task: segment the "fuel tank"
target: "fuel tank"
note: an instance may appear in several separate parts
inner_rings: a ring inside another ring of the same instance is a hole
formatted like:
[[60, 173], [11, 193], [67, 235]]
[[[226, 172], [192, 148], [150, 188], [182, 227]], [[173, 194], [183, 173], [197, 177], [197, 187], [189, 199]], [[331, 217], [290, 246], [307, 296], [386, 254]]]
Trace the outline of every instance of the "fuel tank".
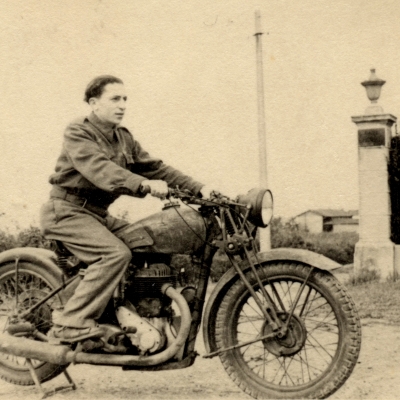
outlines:
[[192, 254], [202, 246], [206, 238], [206, 222], [200, 214], [190, 207], [177, 205], [173, 205], [165, 208], [161, 211], [134, 223], [129, 226], [129, 229], [125, 229], [122, 237], [118, 235], [134, 252], [174, 254]]

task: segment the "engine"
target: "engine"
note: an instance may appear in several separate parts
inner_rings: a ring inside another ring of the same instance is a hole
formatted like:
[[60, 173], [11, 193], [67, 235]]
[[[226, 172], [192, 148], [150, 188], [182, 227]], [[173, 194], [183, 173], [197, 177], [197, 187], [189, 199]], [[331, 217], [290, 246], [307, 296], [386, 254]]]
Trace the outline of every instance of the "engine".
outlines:
[[168, 316], [170, 309], [170, 300], [161, 294], [161, 289], [164, 284], [171, 284], [175, 289], [177, 281], [177, 276], [173, 274], [170, 267], [163, 263], [155, 263], [148, 265], [146, 262], [142, 268], [135, 268], [129, 276], [125, 291], [125, 298], [129, 300], [135, 307], [140, 316], [149, 318], [153, 317]]
[[125, 300], [123, 304], [116, 309], [116, 314], [120, 327], [123, 329], [133, 345], [137, 348], [140, 354], [151, 354], [161, 350], [169, 345], [175, 337], [180, 323], [180, 317], [175, 315], [170, 299], [161, 292], [162, 285], [168, 284], [176, 288], [177, 277], [165, 263], [153, 263], [148, 265], [146, 262], [140, 267], [134, 266], [130, 266], [125, 286], [124, 295]]

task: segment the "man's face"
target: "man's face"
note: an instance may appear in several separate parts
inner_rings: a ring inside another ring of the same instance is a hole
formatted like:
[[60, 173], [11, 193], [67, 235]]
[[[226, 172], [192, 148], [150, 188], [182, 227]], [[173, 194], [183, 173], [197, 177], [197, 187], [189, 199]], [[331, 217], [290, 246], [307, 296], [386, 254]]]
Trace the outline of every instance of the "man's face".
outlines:
[[94, 98], [89, 99], [89, 103], [97, 117], [103, 122], [110, 125], [115, 125], [119, 124], [122, 120], [125, 112], [126, 106], [127, 96], [125, 90], [124, 85], [119, 83], [111, 83], [104, 86], [103, 92], [101, 96], [97, 98], [93, 97]]

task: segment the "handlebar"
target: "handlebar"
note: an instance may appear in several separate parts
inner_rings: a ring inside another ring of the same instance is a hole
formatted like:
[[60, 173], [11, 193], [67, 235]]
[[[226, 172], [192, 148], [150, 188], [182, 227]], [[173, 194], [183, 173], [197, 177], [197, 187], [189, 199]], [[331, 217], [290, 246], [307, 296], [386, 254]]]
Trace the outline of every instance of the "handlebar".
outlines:
[[212, 192], [211, 197], [207, 199], [201, 197], [201, 195], [195, 195], [189, 191], [185, 190], [169, 188], [168, 190], [168, 194], [167, 198], [177, 198], [187, 203], [199, 205], [204, 205], [213, 206], [220, 205], [237, 204], [231, 200], [227, 197], [218, 192]]
[[[207, 205], [211, 206], [220, 205], [237, 204], [231, 200], [227, 197], [217, 192], [212, 192], [212, 196], [208, 199], [201, 198], [201, 195], [196, 195], [188, 190], [184, 190], [177, 188], [168, 188], [168, 193], [165, 199], [170, 199], [172, 198], [179, 199], [189, 204], [203, 205]], [[151, 191], [150, 186], [146, 186], [141, 189], [141, 193], [144, 195], [149, 194]]]
[[168, 192], [167, 199], [175, 198], [179, 199], [183, 201], [190, 201], [190, 203], [197, 203], [197, 201], [205, 201], [199, 196], [194, 195], [191, 191], [186, 190], [168, 188]]

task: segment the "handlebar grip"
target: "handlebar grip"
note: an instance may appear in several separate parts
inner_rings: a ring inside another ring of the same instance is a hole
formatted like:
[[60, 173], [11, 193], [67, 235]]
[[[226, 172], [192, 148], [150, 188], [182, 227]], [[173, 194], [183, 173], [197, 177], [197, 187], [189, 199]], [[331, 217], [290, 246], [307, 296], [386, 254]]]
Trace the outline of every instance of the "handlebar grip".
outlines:
[[[144, 195], [151, 193], [151, 187], [148, 185], [143, 185], [142, 187], [141, 185], [140, 193]], [[176, 190], [169, 188], [168, 187], [168, 192], [166, 196], [164, 197], [167, 198], [172, 197], [176, 192]]]
[[[168, 187], [168, 192], [165, 198], [168, 199], [175, 197], [182, 199], [184, 198], [193, 197], [197, 197], [187, 191], [186, 192], [181, 190], [177, 188], [174, 188]], [[151, 192], [151, 188], [147, 185], [143, 185], [142, 187], [141, 185], [140, 193], [144, 195], [146, 195]]]

